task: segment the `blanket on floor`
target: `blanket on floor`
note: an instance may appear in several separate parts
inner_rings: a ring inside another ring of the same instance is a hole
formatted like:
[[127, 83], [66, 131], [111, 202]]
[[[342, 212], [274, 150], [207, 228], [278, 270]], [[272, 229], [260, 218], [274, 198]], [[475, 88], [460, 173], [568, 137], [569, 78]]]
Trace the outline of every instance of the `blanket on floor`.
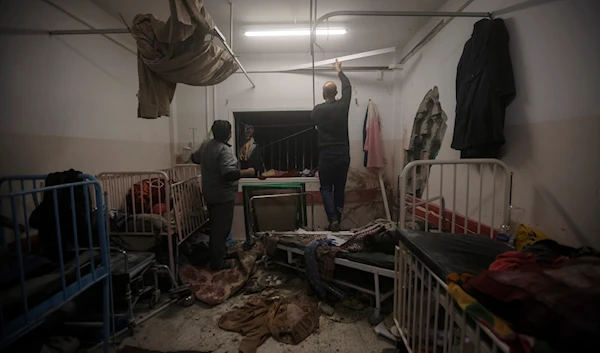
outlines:
[[130, 346], [125, 346], [119, 350], [118, 353], [210, 353], [212, 352], [186, 350], [182, 351], [175, 351], [163, 352], [136, 347]]
[[241, 289], [256, 270], [256, 262], [264, 255], [264, 247], [262, 243], [257, 243], [254, 248], [247, 252], [243, 251], [240, 247], [238, 251], [238, 259], [232, 260], [232, 268], [227, 270], [213, 271], [207, 265], [203, 266], [183, 265], [180, 268], [179, 275], [183, 283], [189, 286], [191, 292], [195, 295], [196, 299], [210, 305], [216, 305], [222, 303]]
[[240, 343], [239, 352], [244, 353], [256, 353], [258, 347], [262, 344], [271, 336], [279, 342], [295, 345], [300, 343], [314, 331], [319, 325], [320, 312], [316, 298], [308, 296], [301, 291], [282, 298], [278, 296], [273, 297], [261, 296], [255, 298], [248, 302], [244, 307], [235, 309], [224, 314], [219, 321], [219, 327], [227, 331], [238, 332], [244, 336]]

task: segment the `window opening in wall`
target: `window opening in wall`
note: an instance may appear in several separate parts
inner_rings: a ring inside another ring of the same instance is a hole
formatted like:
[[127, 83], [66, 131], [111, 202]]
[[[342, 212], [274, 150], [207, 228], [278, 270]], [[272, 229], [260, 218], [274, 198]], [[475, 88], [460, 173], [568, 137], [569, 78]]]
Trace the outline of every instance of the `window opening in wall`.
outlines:
[[310, 118], [311, 111], [264, 111], [260, 112], [234, 112], [235, 125], [236, 153], [242, 169], [252, 167], [259, 170], [261, 176], [272, 177], [283, 177], [314, 176], [318, 165], [318, 147], [317, 132]]

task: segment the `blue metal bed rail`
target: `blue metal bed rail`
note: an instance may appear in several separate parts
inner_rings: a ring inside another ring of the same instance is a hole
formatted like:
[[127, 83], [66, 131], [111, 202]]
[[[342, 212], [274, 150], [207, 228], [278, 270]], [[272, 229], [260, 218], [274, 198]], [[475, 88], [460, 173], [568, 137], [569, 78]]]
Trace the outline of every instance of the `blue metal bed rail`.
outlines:
[[[109, 353], [110, 285], [110, 257], [102, 189], [95, 177], [85, 174], [78, 174], [79, 181], [51, 186], [43, 185], [48, 175], [19, 175], [0, 178], [0, 214], [2, 221], [0, 228], [0, 267], [2, 290], [0, 296], [0, 351], [43, 323], [48, 316], [94, 284], [102, 282], [102, 298], [103, 319], [102, 326], [104, 351]], [[34, 266], [39, 263], [44, 263], [43, 271]], [[33, 212], [37, 213], [36, 221], [32, 222]]]

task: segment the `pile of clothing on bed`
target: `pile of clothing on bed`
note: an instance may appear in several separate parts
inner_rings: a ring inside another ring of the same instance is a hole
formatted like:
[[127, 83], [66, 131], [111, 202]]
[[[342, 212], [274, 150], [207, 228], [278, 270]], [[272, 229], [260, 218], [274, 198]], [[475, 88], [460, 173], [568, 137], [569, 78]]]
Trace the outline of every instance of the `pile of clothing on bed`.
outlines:
[[163, 179], [157, 178], [151, 178], [142, 180], [134, 184], [129, 190], [125, 198], [125, 204], [126, 210], [112, 210], [109, 212], [110, 226], [111, 230], [117, 232], [151, 232], [157, 235], [161, 233], [176, 222], [171, 211], [171, 222], [167, 222], [167, 212], [173, 208], [173, 199], [167, 200], [166, 188], [169, 187], [167, 182]]
[[590, 248], [577, 249], [559, 244], [536, 229], [521, 225], [517, 233], [517, 251], [510, 251], [499, 255], [487, 270], [475, 275], [453, 274], [448, 276], [449, 290], [462, 308], [474, 318], [491, 328], [496, 335], [510, 346], [512, 352], [549, 352], [553, 350], [568, 352], [583, 352], [597, 346], [596, 340], [600, 335], [600, 253]]
[[[301, 243], [305, 247], [304, 258], [305, 256], [306, 276], [321, 299], [325, 299], [328, 294], [340, 300], [343, 295], [343, 291], [329, 283], [333, 278], [335, 270], [335, 258], [344, 253], [364, 253], [368, 252], [389, 255], [393, 255], [394, 247], [397, 243], [396, 230], [395, 224], [386, 220], [376, 220], [367, 225], [353, 230], [350, 237], [313, 234], [298, 234], [293, 237], [295, 242]], [[263, 239], [267, 253], [271, 257], [276, 257], [277, 245], [281, 242], [289, 242], [283, 236], [271, 235]]]

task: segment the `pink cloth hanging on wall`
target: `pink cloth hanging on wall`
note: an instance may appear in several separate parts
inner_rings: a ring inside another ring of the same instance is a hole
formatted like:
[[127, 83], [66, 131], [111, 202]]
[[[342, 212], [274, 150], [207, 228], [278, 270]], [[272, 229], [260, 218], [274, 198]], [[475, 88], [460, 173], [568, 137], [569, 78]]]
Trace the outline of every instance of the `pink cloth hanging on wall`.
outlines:
[[369, 100], [367, 111], [366, 138], [363, 149], [364, 151], [368, 152], [367, 165], [366, 165], [368, 169], [374, 169], [379, 170], [384, 168], [384, 154], [381, 136], [381, 126], [377, 108], [373, 101]]

